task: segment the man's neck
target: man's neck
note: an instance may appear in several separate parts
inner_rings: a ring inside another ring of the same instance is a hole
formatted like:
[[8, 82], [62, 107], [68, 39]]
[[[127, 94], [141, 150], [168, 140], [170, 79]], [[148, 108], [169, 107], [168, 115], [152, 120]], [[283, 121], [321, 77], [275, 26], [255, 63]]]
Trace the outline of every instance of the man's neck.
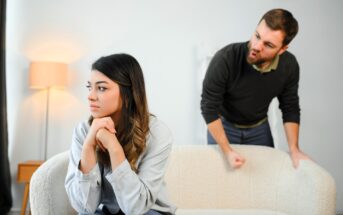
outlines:
[[265, 70], [266, 69], [272, 64], [273, 60], [269, 61], [268, 61], [258, 65], [255, 65], [261, 70]]
[[273, 60], [265, 62], [261, 64], [257, 65], [253, 65], [254, 68], [260, 72], [265, 73], [265, 72], [269, 72], [276, 69], [278, 65], [279, 60], [279, 56], [277, 55]]

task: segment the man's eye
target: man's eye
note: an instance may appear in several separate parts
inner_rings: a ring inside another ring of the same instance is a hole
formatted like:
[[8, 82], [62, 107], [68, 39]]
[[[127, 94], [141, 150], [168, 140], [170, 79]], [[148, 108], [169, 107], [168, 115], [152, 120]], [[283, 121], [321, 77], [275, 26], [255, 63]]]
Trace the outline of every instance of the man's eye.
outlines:
[[255, 34], [256, 38], [259, 39], [260, 39], [260, 36], [257, 34]]
[[86, 85], [86, 88], [90, 91], [91, 90], [91, 86], [90, 85]]

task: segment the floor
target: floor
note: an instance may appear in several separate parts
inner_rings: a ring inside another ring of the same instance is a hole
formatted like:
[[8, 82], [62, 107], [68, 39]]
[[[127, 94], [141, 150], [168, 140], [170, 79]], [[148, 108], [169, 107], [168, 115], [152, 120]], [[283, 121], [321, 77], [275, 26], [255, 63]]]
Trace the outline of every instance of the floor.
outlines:
[[[12, 211], [8, 214], [6, 215], [20, 215], [20, 211]], [[343, 215], [343, 213], [339, 213], [341, 214], [335, 214], [338, 215]], [[30, 214], [28, 212], [25, 214]]]

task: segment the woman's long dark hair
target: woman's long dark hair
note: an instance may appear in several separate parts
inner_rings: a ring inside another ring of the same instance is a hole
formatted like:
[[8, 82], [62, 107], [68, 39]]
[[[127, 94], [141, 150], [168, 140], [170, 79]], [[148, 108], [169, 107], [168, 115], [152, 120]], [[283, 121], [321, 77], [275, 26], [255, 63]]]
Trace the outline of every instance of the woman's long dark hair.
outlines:
[[[132, 169], [137, 173], [137, 168], [136, 163], [139, 157], [145, 149], [146, 145], [146, 138], [149, 131], [149, 115], [143, 74], [142, 70], [137, 60], [129, 54], [114, 54], [113, 55], [102, 57], [92, 64], [92, 69], [100, 72], [118, 84], [122, 101], [122, 106], [120, 118], [116, 125], [117, 137], [124, 150], [125, 155]], [[110, 166], [110, 161], [108, 152], [104, 152], [98, 149], [97, 152], [97, 157], [98, 161], [106, 166]], [[89, 123], [91, 124], [94, 118], [90, 117]]]

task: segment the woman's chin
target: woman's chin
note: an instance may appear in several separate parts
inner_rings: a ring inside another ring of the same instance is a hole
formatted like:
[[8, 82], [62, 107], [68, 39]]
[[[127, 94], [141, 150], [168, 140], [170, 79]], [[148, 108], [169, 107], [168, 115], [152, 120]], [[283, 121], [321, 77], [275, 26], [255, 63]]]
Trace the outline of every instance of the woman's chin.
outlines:
[[91, 116], [94, 118], [100, 118], [109, 117], [113, 115], [106, 113], [92, 112], [91, 111]]
[[92, 111], [91, 116], [94, 118], [101, 118], [105, 117], [105, 115], [97, 113], [93, 113]]

